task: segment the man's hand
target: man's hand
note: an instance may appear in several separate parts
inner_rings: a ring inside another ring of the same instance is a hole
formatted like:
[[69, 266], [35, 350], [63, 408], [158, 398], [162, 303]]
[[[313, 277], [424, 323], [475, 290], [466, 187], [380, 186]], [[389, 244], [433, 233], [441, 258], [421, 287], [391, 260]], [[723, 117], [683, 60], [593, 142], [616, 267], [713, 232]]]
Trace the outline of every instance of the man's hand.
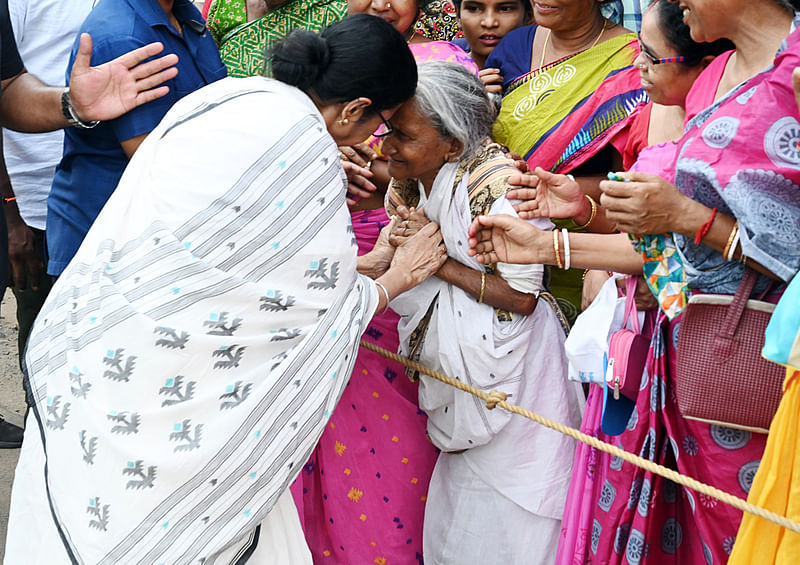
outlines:
[[177, 75], [178, 70], [175, 66], [179, 60], [176, 54], [170, 54], [142, 64], [143, 61], [160, 53], [163, 49], [162, 43], [153, 43], [127, 53], [107, 63], [94, 67], [90, 66], [92, 46], [91, 36], [84, 33], [80, 39], [79, 49], [74, 61], [70, 78], [70, 98], [77, 117], [83, 121], [109, 120], [124, 114], [138, 106], [164, 96], [170, 89], [166, 86], [157, 86]]

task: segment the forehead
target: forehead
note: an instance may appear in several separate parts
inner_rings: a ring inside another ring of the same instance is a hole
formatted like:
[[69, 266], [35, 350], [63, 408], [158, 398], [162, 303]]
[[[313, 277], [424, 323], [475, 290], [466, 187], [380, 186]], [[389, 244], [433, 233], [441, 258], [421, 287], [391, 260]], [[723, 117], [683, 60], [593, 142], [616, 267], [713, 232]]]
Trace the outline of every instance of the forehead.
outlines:
[[654, 7], [648, 10], [643, 14], [640, 35], [643, 43], [648, 47], [652, 49], [662, 49], [668, 46], [663, 32], [661, 28], [661, 24], [659, 15], [657, 9]]
[[415, 125], [421, 125], [429, 121], [426, 117], [422, 115], [416, 103], [416, 98], [412, 98], [401, 105], [391, 118], [392, 124], [399, 127], [403, 125], [407, 126], [405, 129], [411, 130], [411, 127]]
[[462, 7], [467, 5], [472, 6], [492, 7], [497, 6], [524, 6], [524, 2], [527, 0], [462, 0]]
[[415, 98], [412, 99], [402, 104], [392, 117], [390, 121], [395, 129], [399, 129], [404, 133], [416, 137], [431, 132], [436, 133], [435, 128], [430, 123], [430, 119], [421, 113], [416, 103]]

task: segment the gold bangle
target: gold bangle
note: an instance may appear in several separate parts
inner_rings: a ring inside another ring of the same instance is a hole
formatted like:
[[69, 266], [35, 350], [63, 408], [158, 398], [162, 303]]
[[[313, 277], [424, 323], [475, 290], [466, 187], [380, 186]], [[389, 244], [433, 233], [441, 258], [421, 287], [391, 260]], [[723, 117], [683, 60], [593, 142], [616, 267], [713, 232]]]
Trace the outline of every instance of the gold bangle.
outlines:
[[478, 303], [483, 303], [485, 288], [486, 277], [485, 272], [481, 272], [481, 286], [480, 293], [478, 299]]
[[593, 198], [587, 194], [584, 194], [585, 198], [589, 200], [591, 208], [590, 216], [587, 222], [581, 225], [576, 223], [577, 229], [584, 229], [588, 227], [592, 223], [596, 216], [597, 212], [597, 204]]
[[735, 222], [733, 227], [729, 235], [729, 237], [725, 246], [722, 253], [723, 258], [727, 258], [730, 251], [730, 248], [738, 231], [738, 222]]
[[557, 229], [553, 231], [553, 243], [555, 256], [556, 264], [559, 269], [563, 269], [563, 263], [560, 256], [560, 253], [558, 237], [559, 232]]

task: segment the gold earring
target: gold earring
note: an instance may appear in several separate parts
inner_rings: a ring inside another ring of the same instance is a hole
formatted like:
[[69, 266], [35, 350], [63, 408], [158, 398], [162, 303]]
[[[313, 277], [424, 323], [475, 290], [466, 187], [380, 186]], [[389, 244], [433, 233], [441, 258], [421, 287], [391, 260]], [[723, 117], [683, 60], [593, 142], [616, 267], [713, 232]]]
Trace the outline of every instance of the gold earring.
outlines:
[[345, 125], [349, 124], [349, 120], [348, 118], [345, 118], [338, 120], [338, 124], [341, 125]]

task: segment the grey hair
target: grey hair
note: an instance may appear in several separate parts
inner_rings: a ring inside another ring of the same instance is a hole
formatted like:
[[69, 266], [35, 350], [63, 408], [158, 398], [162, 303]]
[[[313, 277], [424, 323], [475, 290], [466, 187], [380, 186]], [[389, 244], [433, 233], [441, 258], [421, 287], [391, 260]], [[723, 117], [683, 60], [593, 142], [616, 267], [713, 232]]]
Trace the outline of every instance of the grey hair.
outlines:
[[418, 81], [414, 101], [419, 112], [430, 120], [432, 126], [443, 136], [457, 139], [464, 146], [460, 158], [470, 157], [478, 151], [484, 139], [491, 136], [492, 127], [497, 117], [497, 110], [489, 98], [482, 83], [476, 76], [461, 65], [440, 61], [431, 61], [418, 64]]

